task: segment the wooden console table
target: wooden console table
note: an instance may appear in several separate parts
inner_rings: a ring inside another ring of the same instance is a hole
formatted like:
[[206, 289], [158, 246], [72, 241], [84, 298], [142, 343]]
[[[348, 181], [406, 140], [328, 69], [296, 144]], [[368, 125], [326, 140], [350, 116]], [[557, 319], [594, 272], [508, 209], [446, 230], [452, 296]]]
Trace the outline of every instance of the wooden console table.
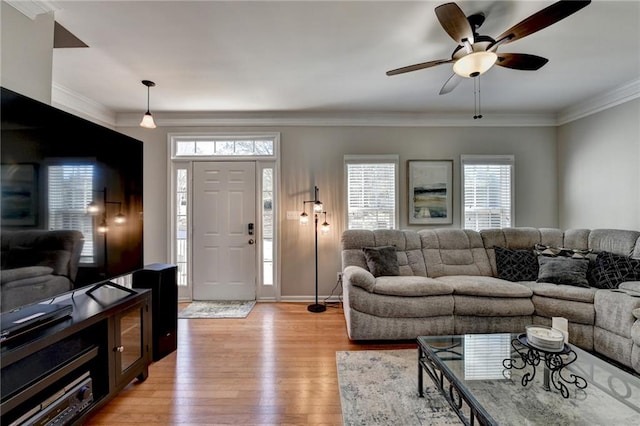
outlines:
[[89, 376], [92, 384], [82, 387], [83, 395], [73, 395], [69, 397], [86, 401], [80, 411], [66, 417], [62, 423], [80, 424], [89, 417], [91, 412], [103, 406], [130, 382], [136, 378], [141, 381], [146, 379], [151, 358], [151, 291], [143, 289], [128, 289], [106, 283], [95, 287], [87, 287], [63, 294], [46, 302], [72, 305], [73, 311], [71, 315], [54, 323], [2, 342], [0, 354], [1, 367], [0, 380], [1, 393], [0, 414], [0, 424], [7, 425], [35, 415], [60, 395], [70, 384]]

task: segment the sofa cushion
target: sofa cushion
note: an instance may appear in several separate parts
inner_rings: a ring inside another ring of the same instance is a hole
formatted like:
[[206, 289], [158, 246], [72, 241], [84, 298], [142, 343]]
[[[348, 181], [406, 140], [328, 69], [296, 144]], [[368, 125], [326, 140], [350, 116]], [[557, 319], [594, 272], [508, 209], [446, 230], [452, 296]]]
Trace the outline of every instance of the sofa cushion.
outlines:
[[594, 305], [590, 303], [558, 299], [550, 297], [539, 296], [534, 294], [532, 300], [535, 310], [536, 315], [548, 318], [557, 317], [565, 317], [569, 322], [582, 324], [593, 325], [595, 321], [595, 312]]
[[583, 287], [588, 287], [589, 283], [587, 279], [587, 273], [590, 262], [586, 259], [577, 259], [569, 257], [558, 257], [538, 256], [539, 267], [538, 282], [543, 282], [559, 284], [573, 285]]
[[628, 281], [621, 283], [618, 287], [619, 289], [630, 290], [630, 291], [640, 293], [640, 281]]
[[616, 288], [622, 283], [626, 281], [633, 281], [640, 280], [640, 259], [635, 259], [605, 251], [598, 254], [595, 260], [594, 266], [591, 272], [591, 276], [594, 287], [601, 288]]
[[426, 265], [427, 275], [433, 278], [450, 275], [462, 275], [491, 276], [492, 272], [488, 257], [481, 238], [478, 232], [470, 230], [454, 229], [442, 229], [424, 230], [418, 231], [422, 244], [422, 250]]
[[519, 283], [526, 286], [532, 290], [534, 295], [561, 300], [574, 301], [588, 303], [593, 303], [597, 289], [565, 285], [531, 281]]
[[410, 276], [398, 277], [383, 276], [376, 279], [376, 283], [372, 293], [396, 296], [421, 296], [448, 295], [453, 293], [453, 287], [436, 279], [425, 277]]
[[512, 317], [532, 315], [534, 312], [534, 306], [530, 298], [513, 298], [507, 299], [500, 297], [486, 297], [481, 300], [474, 296], [460, 295], [454, 294], [454, 315], [480, 317]]
[[36, 277], [47, 276], [47, 277], [52, 274], [53, 270], [52, 268], [44, 266], [31, 266], [29, 267], [25, 267], [13, 269], [0, 270], [0, 283], [7, 283], [13, 281], [32, 278]]
[[387, 230], [347, 230], [343, 232], [341, 239], [342, 245], [342, 266], [343, 270], [348, 266], [358, 266], [367, 270], [368, 267], [362, 247], [370, 247], [395, 246], [399, 270], [399, 275], [408, 276], [427, 276], [427, 274], [419, 235], [413, 231]]
[[595, 325], [600, 328], [614, 333], [622, 337], [630, 338], [630, 330], [636, 319], [632, 313], [636, 309], [640, 308], [640, 294], [633, 292], [628, 292], [624, 290], [615, 289], [613, 290], [600, 290], [596, 292], [594, 303], [596, 314]]
[[64, 250], [40, 250], [28, 247], [12, 247], [7, 254], [7, 268], [16, 268], [32, 266], [44, 266], [51, 267], [56, 274], [67, 275], [69, 272], [69, 264], [71, 257], [71, 252]]
[[364, 253], [369, 271], [376, 277], [385, 276], [395, 276], [399, 275], [399, 269], [398, 260], [395, 246], [383, 246], [381, 247], [363, 247], [362, 250]]
[[480, 234], [490, 262], [494, 276], [498, 276], [494, 247], [496, 246], [518, 250], [522, 249], [527, 250], [532, 250], [535, 244], [558, 245], [562, 245], [563, 237], [563, 233], [560, 229], [552, 228], [515, 227], [513, 228], [489, 229], [481, 230]]
[[347, 289], [348, 295], [349, 307], [354, 310], [378, 317], [393, 318], [424, 318], [449, 316], [453, 315], [454, 303], [452, 294], [415, 297], [410, 297], [383, 295], [370, 293], [359, 287], [352, 286]]
[[482, 297], [509, 298], [530, 298], [533, 294], [532, 290], [525, 286], [492, 277], [474, 276], [443, 276], [436, 279], [452, 286], [454, 295], [464, 295]]
[[494, 248], [496, 259], [496, 263], [498, 278], [514, 282], [535, 280], [538, 275], [538, 262], [536, 257], [532, 250], [515, 250], [496, 246]]
[[569, 247], [579, 249], [589, 249], [589, 240], [590, 230], [588, 229], [575, 228], [565, 230], [563, 244], [558, 244], [565, 247]]
[[636, 243], [640, 237], [640, 231], [605, 229], [593, 229], [589, 235], [589, 248], [596, 252], [606, 251], [625, 256], [630, 256], [634, 254], [634, 250], [636, 247]]

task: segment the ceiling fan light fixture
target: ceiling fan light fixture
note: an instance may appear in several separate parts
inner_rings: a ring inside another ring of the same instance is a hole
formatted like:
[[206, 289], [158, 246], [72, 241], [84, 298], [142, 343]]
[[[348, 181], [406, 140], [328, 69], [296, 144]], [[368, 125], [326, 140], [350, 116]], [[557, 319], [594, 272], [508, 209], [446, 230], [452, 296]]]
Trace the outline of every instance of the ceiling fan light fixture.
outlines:
[[489, 70], [496, 62], [498, 57], [496, 53], [487, 51], [482, 51], [480, 52], [475, 52], [464, 56], [456, 61], [453, 66], [453, 71], [460, 76], [467, 78], [471, 78], [479, 76]]

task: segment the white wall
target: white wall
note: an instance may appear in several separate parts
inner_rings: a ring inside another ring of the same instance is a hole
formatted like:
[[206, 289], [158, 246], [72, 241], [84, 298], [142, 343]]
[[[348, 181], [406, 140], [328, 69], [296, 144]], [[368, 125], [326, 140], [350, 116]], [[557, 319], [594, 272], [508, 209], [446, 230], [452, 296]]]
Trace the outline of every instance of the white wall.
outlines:
[[150, 130], [138, 128], [117, 128], [144, 142], [144, 157], [145, 263], [166, 262], [169, 233], [167, 228], [167, 176], [168, 146], [167, 133], [267, 131], [281, 132], [281, 191], [280, 195], [281, 267], [282, 294], [284, 298], [314, 295], [313, 228], [300, 226], [297, 220], [286, 221], [286, 211], [301, 211], [303, 200], [312, 199], [314, 184], [319, 186], [321, 199], [326, 207], [332, 231], [319, 239], [319, 294], [328, 295], [335, 284], [336, 272], [341, 270], [340, 249], [340, 236], [345, 224], [345, 217], [343, 155], [348, 154], [399, 154], [400, 160], [400, 227], [407, 228], [407, 200], [406, 161], [412, 159], [454, 159], [454, 227], [460, 227], [460, 154], [514, 154], [516, 159], [516, 226], [553, 227], [558, 226], [557, 201], [556, 129], [543, 127], [521, 128], [454, 128], [356, 127], [160, 128]]
[[1, 26], [1, 62], [0, 85], [14, 91], [51, 105], [52, 79], [52, 68], [54, 25], [53, 14], [41, 14], [33, 21], [5, 2], [0, 2]]
[[640, 230], [640, 98], [628, 102], [564, 125], [558, 128], [559, 198], [559, 223], [562, 228], [612, 228]]

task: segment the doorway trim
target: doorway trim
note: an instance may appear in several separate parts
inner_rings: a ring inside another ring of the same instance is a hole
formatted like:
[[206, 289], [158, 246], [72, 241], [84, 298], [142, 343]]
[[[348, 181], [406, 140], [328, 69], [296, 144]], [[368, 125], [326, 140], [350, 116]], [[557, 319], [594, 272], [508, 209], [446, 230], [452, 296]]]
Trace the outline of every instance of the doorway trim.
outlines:
[[[197, 161], [225, 161], [252, 161], [256, 163], [256, 206], [259, 207], [256, 216], [256, 232], [261, 242], [256, 253], [256, 299], [260, 301], [279, 301], [281, 297], [280, 274], [280, 237], [279, 218], [280, 168], [280, 132], [244, 132], [222, 133], [212, 132], [184, 133], [168, 133], [168, 202], [167, 210], [169, 235], [167, 259], [179, 266], [178, 289], [180, 301], [193, 301], [192, 242], [193, 244], [192, 213], [193, 200], [192, 181], [193, 163]], [[272, 235], [271, 284], [265, 284], [265, 215], [265, 186], [262, 181], [266, 170], [271, 172], [271, 195]], [[180, 225], [187, 242], [181, 248], [184, 252], [178, 251], [178, 183], [177, 179], [178, 171], [185, 174], [184, 188], [186, 192], [186, 210], [182, 209], [186, 223]], [[177, 148], [178, 144], [191, 141], [210, 145], [207, 149], [193, 155], [194, 149], [190, 153], [179, 152]], [[210, 142], [220, 142], [226, 148], [220, 153], [214, 153]], [[241, 148], [237, 153], [228, 154], [230, 145], [234, 143]], [[253, 140], [256, 149], [252, 153], [248, 148]], [[272, 151], [263, 149], [268, 146], [271, 141]], [[186, 256], [186, 264], [178, 256]]]

